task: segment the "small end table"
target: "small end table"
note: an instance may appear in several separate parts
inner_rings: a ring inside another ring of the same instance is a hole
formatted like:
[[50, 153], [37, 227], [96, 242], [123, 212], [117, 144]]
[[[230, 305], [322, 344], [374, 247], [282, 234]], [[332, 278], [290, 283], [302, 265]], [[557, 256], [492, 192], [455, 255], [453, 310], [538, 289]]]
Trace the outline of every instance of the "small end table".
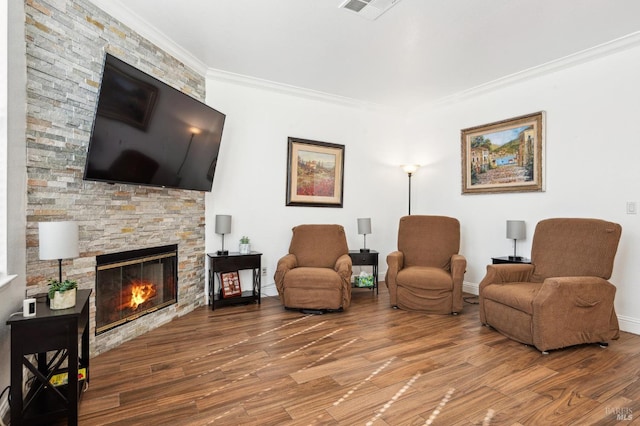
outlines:
[[492, 263], [495, 264], [516, 263], [517, 264], [531, 264], [531, 259], [522, 257], [504, 256], [500, 256], [502, 257], [492, 257]]
[[372, 274], [374, 278], [374, 287], [377, 295], [379, 293], [378, 288], [378, 252], [374, 250], [370, 250], [365, 252], [358, 250], [349, 250], [349, 255], [352, 261], [352, 265], [357, 266], [372, 266]]

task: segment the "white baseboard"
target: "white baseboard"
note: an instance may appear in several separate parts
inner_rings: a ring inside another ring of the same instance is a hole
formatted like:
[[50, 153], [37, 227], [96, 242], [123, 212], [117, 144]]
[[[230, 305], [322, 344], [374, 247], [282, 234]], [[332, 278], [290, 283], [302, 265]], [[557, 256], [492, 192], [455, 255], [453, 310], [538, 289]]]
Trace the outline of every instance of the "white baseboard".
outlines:
[[271, 284], [263, 285], [261, 288], [261, 295], [264, 296], [278, 296], [277, 287], [276, 289], [275, 283], [269, 283]]
[[623, 316], [618, 315], [618, 319], [620, 327], [620, 330], [634, 334], [640, 335], [640, 318], [635, 318]]
[[463, 292], [469, 293], [471, 294], [478, 295], [479, 293], [479, 284], [465, 281], [463, 283]]

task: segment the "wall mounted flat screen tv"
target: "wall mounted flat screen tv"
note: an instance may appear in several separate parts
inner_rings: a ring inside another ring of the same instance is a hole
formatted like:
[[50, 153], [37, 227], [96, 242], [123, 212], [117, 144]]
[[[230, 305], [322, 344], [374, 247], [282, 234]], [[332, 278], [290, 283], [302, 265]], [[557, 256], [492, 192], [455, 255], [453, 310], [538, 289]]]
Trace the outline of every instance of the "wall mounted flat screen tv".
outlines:
[[106, 53], [96, 113], [88, 148], [84, 174], [84, 180], [143, 185], [203, 191], [211, 191], [226, 115], [120, 60]]

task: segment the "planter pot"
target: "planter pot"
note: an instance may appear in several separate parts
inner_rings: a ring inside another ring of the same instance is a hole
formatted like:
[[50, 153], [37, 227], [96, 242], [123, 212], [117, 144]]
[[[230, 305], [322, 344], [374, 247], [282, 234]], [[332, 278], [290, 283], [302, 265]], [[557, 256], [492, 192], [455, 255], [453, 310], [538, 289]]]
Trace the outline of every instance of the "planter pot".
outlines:
[[77, 289], [76, 288], [62, 292], [56, 291], [53, 298], [50, 299], [50, 308], [53, 310], [70, 308], [75, 306], [76, 302], [76, 295]]
[[249, 244], [239, 244], [239, 253], [242, 254], [249, 254], [251, 251], [251, 245]]

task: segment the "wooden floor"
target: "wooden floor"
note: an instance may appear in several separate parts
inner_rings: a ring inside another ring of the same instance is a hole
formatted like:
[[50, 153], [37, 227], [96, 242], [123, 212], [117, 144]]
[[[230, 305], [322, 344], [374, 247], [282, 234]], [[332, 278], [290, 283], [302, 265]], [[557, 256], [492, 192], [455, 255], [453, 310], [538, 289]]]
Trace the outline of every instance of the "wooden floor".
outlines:
[[640, 424], [640, 336], [624, 333], [606, 349], [591, 345], [559, 350], [544, 356], [534, 348], [514, 342], [479, 323], [477, 304], [465, 303], [464, 312], [457, 316], [428, 315], [390, 309], [386, 289], [381, 287], [379, 296], [367, 289], [354, 289], [352, 305], [346, 312], [312, 316], [284, 310], [276, 297], [263, 299], [262, 304], [198, 310], [92, 359], [89, 389], [84, 393], [80, 408], [80, 425], [204, 425], [208, 424], [305, 425], [537, 425]]

